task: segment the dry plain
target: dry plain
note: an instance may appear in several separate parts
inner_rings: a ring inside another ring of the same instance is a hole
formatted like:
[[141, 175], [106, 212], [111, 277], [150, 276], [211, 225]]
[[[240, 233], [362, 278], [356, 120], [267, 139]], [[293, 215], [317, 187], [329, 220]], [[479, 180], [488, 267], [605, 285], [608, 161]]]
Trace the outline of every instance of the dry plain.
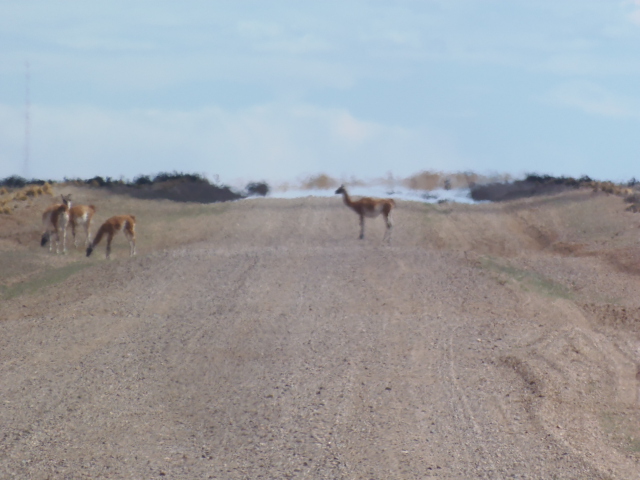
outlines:
[[135, 199], [97, 189], [58, 185], [55, 194], [72, 193], [75, 201], [98, 206], [95, 228], [111, 214], [133, 213], [138, 219], [138, 256], [129, 259], [126, 239], [116, 236], [111, 261], [105, 261], [103, 244], [87, 259], [81, 248], [57, 257], [39, 246], [41, 211], [54, 201], [50, 196], [30, 199], [0, 221], [0, 478], [351, 479], [499, 478], [562, 479], [634, 479], [640, 477], [640, 416], [638, 368], [640, 361], [640, 216], [625, 211], [622, 198], [583, 190], [498, 204], [465, 205], [398, 202], [391, 245], [383, 243], [383, 220], [368, 220], [365, 240], [359, 242], [357, 218], [338, 198], [261, 199], [206, 205]]

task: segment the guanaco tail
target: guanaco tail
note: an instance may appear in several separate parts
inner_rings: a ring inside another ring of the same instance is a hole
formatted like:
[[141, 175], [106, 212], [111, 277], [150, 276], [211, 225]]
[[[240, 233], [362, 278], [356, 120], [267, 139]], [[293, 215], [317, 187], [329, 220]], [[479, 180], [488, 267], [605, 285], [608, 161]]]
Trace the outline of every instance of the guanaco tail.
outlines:
[[132, 215], [121, 215], [114, 216], [105, 221], [98, 230], [95, 237], [86, 250], [86, 256], [89, 257], [92, 253], [94, 249], [100, 242], [103, 236], [107, 235], [106, 258], [109, 259], [111, 251], [111, 243], [115, 234], [122, 230], [129, 242], [130, 246], [130, 256], [136, 255], [136, 241], [135, 228], [136, 218]]
[[383, 215], [386, 225], [386, 229], [383, 241], [386, 237], [391, 241], [392, 220], [391, 222], [390, 214], [395, 205], [394, 199], [380, 199], [367, 197], [363, 197], [357, 200], [352, 200], [343, 184], [336, 190], [335, 194], [342, 194], [345, 205], [352, 209], [359, 215], [360, 223], [360, 234], [359, 239], [364, 239], [364, 221], [365, 217], [374, 218], [380, 215]]
[[56, 204], [49, 207], [42, 213], [43, 231], [41, 241], [42, 248], [49, 242], [49, 251], [52, 251], [54, 240], [56, 244], [56, 253], [60, 253], [60, 235], [62, 232], [62, 247], [63, 253], [66, 253], [66, 235], [67, 225], [69, 221], [69, 212], [71, 205], [71, 194], [61, 196], [63, 204]]

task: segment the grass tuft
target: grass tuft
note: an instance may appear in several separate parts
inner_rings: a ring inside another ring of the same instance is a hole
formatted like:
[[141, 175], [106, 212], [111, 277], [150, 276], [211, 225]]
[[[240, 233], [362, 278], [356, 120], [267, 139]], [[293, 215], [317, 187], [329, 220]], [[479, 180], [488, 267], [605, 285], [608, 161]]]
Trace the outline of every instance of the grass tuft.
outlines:
[[615, 412], [604, 412], [600, 418], [600, 425], [602, 429], [608, 436], [616, 448], [622, 452], [636, 454], [640, 453], [640, 430], [637, 426], [637, 422], [629, 420], [628, 416]]
[[[547, 296], [572, 300], [574, 296], [570, 289], [565, 286], [550, 279], [534, 271], [526, 270], [509, 265], [504, 265], [489, 257], [484, 257], [479, 261], [482, 267], [494, 272], [505, 275], [514, 280], [522, 287], [526, 290], [532, 290]], [[500, 283], [506, 283], [506, 281]]]
[[7, 286], [0, 286], [0, 298], [4, 300], [8, 300], [22, 295], [35, 293], [42, 289], [62, 282], [72, 275], [91, 265], [91, 263], [83, 262], [77, 262], [62, 267], [49, 269], [41, 273], [37, 276], [24, 282], [21, 282]]

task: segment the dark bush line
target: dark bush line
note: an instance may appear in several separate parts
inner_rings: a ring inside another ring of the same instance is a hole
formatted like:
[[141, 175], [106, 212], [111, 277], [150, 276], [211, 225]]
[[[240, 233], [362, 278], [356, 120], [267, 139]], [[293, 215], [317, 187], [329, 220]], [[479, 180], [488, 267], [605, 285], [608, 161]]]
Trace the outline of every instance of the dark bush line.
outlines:
[[239, 199], [251, 196], [266, 196], [270, 190], [269, 185], [265, 182], [251, 182], [245, 187], [246, 193], [240, 193], [233, 191], [229, 186], [211, 184], [208, 179], [199, 174], [191, 174], [173, 171], [172, 173], [162, 172], [154, 176], [142, 175], [135, 177], [132, 181], [107, 177], [96, 176], [90, 179], [70, 178], [65, 177], [62, 182], [54, 180], [26, 179], [16, 175], [0, 180], [0, 187], [15, 188], [22, 188], [28, 185], [37, 185], [65, 183], [74, 183], [78, 185], [88, 185], [92, 187], [107, 188], [141, 198], [165, 198], [177, 201], [198, 201], [206, 203]]
[[533, 181], [520, 180], [506, 183], [496, 183], [481, 185], [474, 185], [470, 190], [471, 198], [476, 201], [488, 201], [495, 202], [511, 200], [539, 195], [547, 195], [560, 193], [570, 188], [574, 188], [562, 184], [550, 183], [540, 183]]
[[65, 179], [65, 181], [74, 181], [102, 187], [108, 187], [113, 185], [124, 186], [136, 186], [151, 185], [168, 182], [199, 183], [210, 184], [208, 180], [199, 174], [189, 174], [175, 171], [172, 173], [162, 172], [152, 177], [148, 175], [140, 175], [136, 177], [131, 181], [120, 179], [115, 181], [110, 177], [105, 177], [97, 176], [87, 180], [77, 180]]
[[[526, 175], [524, 180], [519, 180], [511, 182], [499, 183], [494, 183], [482, 185], [475, 185], [471, 187], [471, 198], [477, 201], [504, 201], [540, 195], [550, 195], [560, 193], [569, 189], [575, 189], [583, 187], [587, 187], [597, 189], [599, 185], [605, 184], [609, 184], [613, 185], [613, 182], [599, 182], [586, 175], [578, 178], [568, 177], [556, 177], [548, 175], [540, 175], [535, 173], [531, 173]], [[639, 182], [634, 177], [625, 185], [632, 188]]]
[[576, 179], [572, 177], [555, 177], [548, 175], [540, 175], [533, 173], [531, 174], [527, 174], [523, 181], [532, 183], [548, 185], [548, 184], [563, 185], [573, 187], [578, 187], [582, 186], [589, 185], [595, 180], [586, 175]]
[[26, 179], [20, 176], [14, 175], [0, 180], [0, 186], [4, 186], [14, 188], [22, 188], [28, 185], [42, 185], [46, 183], [54, 184], [71, 182], [81, 184], [86, 184], [101, 187], [115, 185], [133, 186], [138, 185], [147, 185], [172, 181], [177, 181], [189, 183], [210, 183], [207, 179], [199, 174], [189, 174], [174, 171], [173, 173], [162, 172], [153, 177], [146, 175], [142, 175], [135, 177], [133, 181], [122, 179], [113, 180], [111, 176], [105, 178], [98, 176], [88, 179], [72, 178], [64, 177], [62, 182], [54, 180]]
[[[528, 173], [523, 181], [542, 184], [552, 184], [576, 187], [592, 187], [596, 183], [615, 183], [608, 181], [601, 181], [593, 179], [586, 175], [577, 178], [561, 176], [560, 177], [556, 177], [548, 175], [541, 175], [533, 173]], [[633, 187], [640, 183], [634, 176], [628, 182], [621, 184], [627, 187]]]
[[44, 180], [34, 179], [28, 180], [20, 176], [14, 175], [1, 180], [0, 181], [0, 187], [15, 188], [22, 188], [28, 185], [37, 185], [41, 186], [47, 183], [57, 183], [52, 180]]
[[253, 182], [246, 185], [247, 196], [265, 196], [270, 192], [270, 188], [266, 182]]

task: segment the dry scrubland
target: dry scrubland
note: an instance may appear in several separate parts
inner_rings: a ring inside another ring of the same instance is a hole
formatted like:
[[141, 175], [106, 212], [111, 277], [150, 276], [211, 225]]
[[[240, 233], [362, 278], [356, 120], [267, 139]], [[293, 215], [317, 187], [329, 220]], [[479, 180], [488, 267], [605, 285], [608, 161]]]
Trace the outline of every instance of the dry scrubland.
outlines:
[[205, 205], [134, 199], [95, 189], [57, 185], [54, 193], [72, 193], [75, 202], [97, 205], [94, 229], [111, 214], [132, 213], [138, 218], [138, 256], [130, 260], [124, 236], [115, 237], [112, 262], [104, 261], [104, 244], [88, 259], [80, 249], [58, 257], [39, 247], [41, 211], [54, 200], [49, 196], [32, 196], [9, 215], [0, 215], [0, 478], [374, 478], [638, 478], [640, 467], [640, 422], [638, 366], [640, 359], [640, 220], [618, 196], [579, 190], [555, 196], [484, 205], [430, 205], [398, 201], [392, 244], [384, 246], [382, 219], [368, 221], [365, 241], [357, 241], [358, 221], [339, 198], [283, 200], [267, 199]]
[[342, 184], [352, 187], [357, 186], [385, 186], [392, 190], [397, 186], [417, 190], [430, 190], [446, 188], [464, 189], [476, 184], [485, 184], [512, 181], [511, 175], [496, 175], [490, 176], [467, 172], [457, 173], [447, 173], [435, 171], [423, 171], [405, 178], [395, 177], [391, 173], [386, 177], [370, 179], [365, 182], [354, 177], [348, 178], [337, 178], [324, 174], [319, 174], [301, 178], [294, 182], [275, 185], [275, 190], [290, 190], [335, 189]]

